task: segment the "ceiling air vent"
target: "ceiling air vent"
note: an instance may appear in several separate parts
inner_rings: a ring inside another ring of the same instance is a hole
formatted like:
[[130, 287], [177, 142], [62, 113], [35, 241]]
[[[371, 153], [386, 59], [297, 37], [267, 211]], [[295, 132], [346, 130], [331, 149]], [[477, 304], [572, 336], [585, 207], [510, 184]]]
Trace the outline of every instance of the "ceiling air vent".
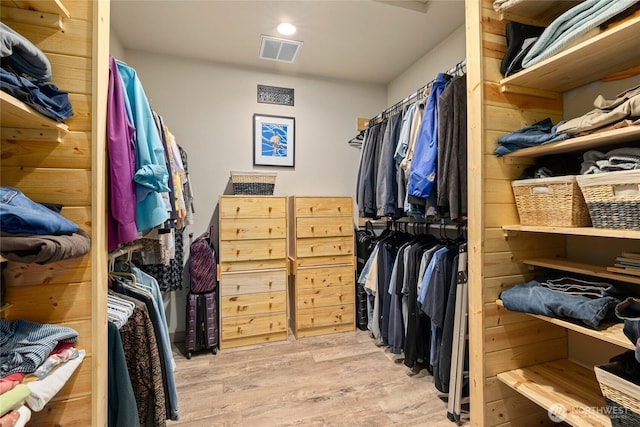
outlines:
[[259, 52], [259, 58], [269, 60], [292, 63], [295, 61], [299, 50], [303, 43], [304, 42], [278, 38], [269, 36], [261, 35], [261, 40]]

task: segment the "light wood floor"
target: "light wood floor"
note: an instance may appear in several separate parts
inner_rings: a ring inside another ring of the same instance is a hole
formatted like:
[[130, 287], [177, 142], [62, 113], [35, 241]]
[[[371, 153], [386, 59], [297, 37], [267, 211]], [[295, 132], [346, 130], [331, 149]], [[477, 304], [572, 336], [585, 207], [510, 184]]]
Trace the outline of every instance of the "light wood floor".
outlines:
[[376, 346], [366, 332], [356, 331], [287, 341], [234, 349], [219, 350], [217, 356], [205, 351], [195, 353], [189, 361], [179, 349], [175, 349], [174, 356], [177, 365], [176, 379], [179, 402], [180, 421], [168, 422], [168, 426], [244, 426], [248, 427], [271, 426], [404, 426], [453, 427], [457, 425], [447, 419], [447, 402], [440, 399], [426, 370], [415, 376], [407, 375], [408, 369], [401, 363], [393, 362], [395, 356]]

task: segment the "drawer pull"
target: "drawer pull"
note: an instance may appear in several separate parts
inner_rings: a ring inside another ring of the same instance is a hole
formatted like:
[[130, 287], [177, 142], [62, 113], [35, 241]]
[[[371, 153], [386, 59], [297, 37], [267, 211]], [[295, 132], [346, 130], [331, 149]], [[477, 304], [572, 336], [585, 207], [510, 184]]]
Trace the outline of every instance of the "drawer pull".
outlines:
[[342, 226], [339, 226], [339, 231], [342, 232]]
[[268, 251], [271, 256], [272, 253], [272, 248], [268, 248], [270, 249]]
[[273, 233], [272, 232], [272, 228], [269, 228], [268, 231], [269, 234]]
[[240, 290], [240, 285], [239, 284], [236, 286], [237, 290]]
[[239, 256], [240, 252], [240, 250], [237, 250], [236, 253], [237, 256]]
[[338, 212], [341, 212], [341, 207], [337, 207]]
[[272, 208], [273, 207], [269, 206], [268, 211], [270, 214], [272, 212]]
[[273, 306], [273, 303], [270, 302], [269, 305], [270, 310]]
[[236, 213], [240, 212], [240, 206], [237, 206], [236, 209]]
[[314, 232], [314, 228], [316, 227], [312, 226], [311, 229], [312, 234]]
[[340, 276], [342, 275], [338, 276], [338, 281], [341, 282], [342, 282], [342, 276]]
[[271, 287], [273, 283], [273, 281], [269, 281], [268, 283], [269, 287]]
[[236, 229], [236, 234], [238, 235], [240, 233], [240, 229]]

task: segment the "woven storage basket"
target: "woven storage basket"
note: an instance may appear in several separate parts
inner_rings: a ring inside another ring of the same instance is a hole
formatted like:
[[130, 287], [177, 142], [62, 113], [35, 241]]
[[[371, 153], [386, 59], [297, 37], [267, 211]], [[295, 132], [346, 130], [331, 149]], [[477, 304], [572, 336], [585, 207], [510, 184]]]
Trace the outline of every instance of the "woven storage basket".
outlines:
[[512, 181], [512, 187], [521, 224], [526, 225], [555, 226], [587, 226], [591, 224], [590, 217], [584, 199], [574, 176], [556, 177]]
[[584, 196], [594, 227], [601, 228], [626, 229], [640, 229], [640, 170], [633, 170], [578, 176], [577, 179], [581, 190]]
[[619, 427], [640, 426], [640, 386], [637, 385], [606, 370], [601, 367], [595, 367], [594, 370], [607, 406], [607, 412], [611, 420], [613, 427]]
[[276, 178], [276, 173], [260, 172], [243, 172], [231, 171], [231, 179], [234, 195], [273, 195]]

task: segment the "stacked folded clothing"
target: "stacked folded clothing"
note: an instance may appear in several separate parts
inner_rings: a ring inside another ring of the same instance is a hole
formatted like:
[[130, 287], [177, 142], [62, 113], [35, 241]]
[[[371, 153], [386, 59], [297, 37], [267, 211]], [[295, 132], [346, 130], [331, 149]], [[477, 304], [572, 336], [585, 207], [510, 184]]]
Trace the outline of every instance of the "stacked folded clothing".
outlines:
[[51, 70], [51, 65], [44, 53], [24, 37], [3, 23], [0, 23], [0, 55], [2, 59], [0, 71], [0, 89], [30, 106], [43, 115], [59, 122], [63, 122], [74, 113], [68, 97], [68, 93], [60, 90], [56, 85], [49, 83], [52, 77]]
[[89, 236], [75, 224], [58, 213], [32, 201], [20, 191], [11, 187], [0, 187], [0, 233], [0, 251], [6, 259], [19, 262], [45, 264], [81, 256], [89, 252], [91, 244]]
[[588, 32], [634, 5], [640, 0], [585, 0], [567, 11], [554, 20], [543, 32], [526, 55], [522, 63], [524, 68], [530, 67], [548, 58], [565, 49], [576, 40]]
[[595, 150], [590, 150], [584, 153], [580, 173], [584, 175], [629, 170], [640, 170], [640, 148], [628, 147], [611, 150], [605, 153]]
[[615, 319], [615, 307], [620, 303], [619, 292], [614, 286], [608, 283], [597, 282], [577, 277], [567, 277], [562, 275], [554, 274], [537, 278], [526, 283], [516, 285], [510, 289], [501, 292], [500, 297], [508, 310], [548, 316], [551, 317], [578, 321], [589, 327], [597, 329], [601, 322]]

